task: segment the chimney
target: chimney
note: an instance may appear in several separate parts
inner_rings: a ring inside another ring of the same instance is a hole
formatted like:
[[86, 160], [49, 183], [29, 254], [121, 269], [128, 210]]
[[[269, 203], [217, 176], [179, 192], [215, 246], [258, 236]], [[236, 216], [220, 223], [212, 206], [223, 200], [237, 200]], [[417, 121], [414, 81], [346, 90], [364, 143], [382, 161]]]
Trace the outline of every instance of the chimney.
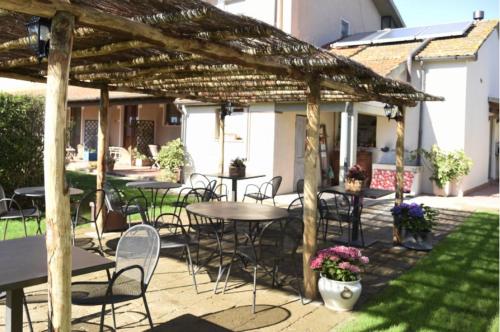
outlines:
[[484, 19], [484, 11], [482, 10], [477, 10], [473, 12], [473, 18], [475, 21], [479, 21]]

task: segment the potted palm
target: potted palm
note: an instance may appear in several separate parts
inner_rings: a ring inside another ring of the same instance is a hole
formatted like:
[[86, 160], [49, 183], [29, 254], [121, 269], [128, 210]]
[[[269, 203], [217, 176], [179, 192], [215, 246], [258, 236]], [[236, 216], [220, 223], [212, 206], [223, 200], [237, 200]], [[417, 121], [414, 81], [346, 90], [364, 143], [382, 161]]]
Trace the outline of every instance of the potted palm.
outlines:
[[412, 203], [402, 203], [402, 204], [395, 206], [390, 210], [394, 218], [395, 225], [402, 230], [403, 240], [403, 246], [412, 249], [423, 251], [428, 251], [432, 249], [431, 237], [432, 233], [432, 229], [435, 224], [435, 220], [437, 215], [437, 211], [428, 206], [422, 204]]
[[469, 174], [473, 163], [471, 159], [467, 156], [463, 150], [459, 150], [453, 152], [449, 154], [450, 162], [449, 179], [450, 177], [450, 194], [453, 196], [463, 196], [462, 183], [463, 177]]
[[319, 250], [311, 260], [310, 267], [314, 270], [320, 272], [320, 278], [318, 282], [319, 291], [327, 308], [336, 311], [348, 311], [352, 309], [359, 298], [361, 294], [362, 288], [360, 276], [363, 266], [369, 263], [368, 257], [362, 255], [361, 251], [357, 248], [344, 246], [337, 246]]
[[157, 159], [159, 165], [162, 170], [164, 179], [168, 179], [170, 181], [181, 182], [181, 170], [184, 165], [185, 161], [185, 154], [184, 147], [180, 139], [176, 139], [167, 143], [166, 145], [162, 146], [158, 154]]
[[229, 166], [229, 176], [236, 177], [243, 177], [245, 176], [246, 170], [245, 159], [237, 158], [233, 160], [232, 160]]
[[356, 164], [356, 165], [352, 166], [348, 171], [345, 182], [345, 188], [347, 191], [358, 192], [362, 190], [367, 176], [365, 171], [360, 165]]

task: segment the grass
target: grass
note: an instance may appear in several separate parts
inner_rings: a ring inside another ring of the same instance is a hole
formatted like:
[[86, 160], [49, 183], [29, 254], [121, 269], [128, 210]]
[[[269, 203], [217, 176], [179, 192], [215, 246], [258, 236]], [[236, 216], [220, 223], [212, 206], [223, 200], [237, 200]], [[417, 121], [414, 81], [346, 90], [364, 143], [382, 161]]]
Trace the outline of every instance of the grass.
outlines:
[[414, 331], [498, 331], [499, 296], [498, 292], [499, 262], [499, 241], [498, 224], [499, 218], [498, 214], [480, 213], [473, 213], [459, 228], [440, 243], [411, 270], [389, 284], [387, 288], [362, 307], [354, 319], [337, 328], [336, 331], [389, 331], [393, 332]]
[[[96, 189], [96, 175], [79, 172], [69, 171], [67, 173], [67, 179], [70, 186], [81, 189], [86, 193]], [[126, 183], [131, 181], [118, 177], [107, 176], [107, 180], [117, 188], [125, 193], [126, 197], [131, 198], [140, 195], [140, 190], [126, 187]], [[24, 229], [22, 223], [18, 221], [9, 221], [6, 239], [12, 239], [24, 237]], [[164, 203], [163, 212], [171, 212], [173, 209], [168, 205], [176, 200], [177, 196], [175, 195], [168, 195]], [[28, 235], [35, 235], [37, 227], [37, 224], [35, 220], [28, 220], [26, 224]], [[155, 214], [157, 217], [160, 212], [160, 207], [159, 207], [162, 195], [157, 194]], [[0, 240], [3, 239], [4, 229], [4, 224], [3, 220], [0, 224]], [[149, 189], [144, 192], [150, 205], [151, 196]], [[41, 226], [43, 232], [45, 232], [45, 224], [44, 219], [42, 219]], [[72, 197], [72, 199], [78, 199], [78, 197]]]

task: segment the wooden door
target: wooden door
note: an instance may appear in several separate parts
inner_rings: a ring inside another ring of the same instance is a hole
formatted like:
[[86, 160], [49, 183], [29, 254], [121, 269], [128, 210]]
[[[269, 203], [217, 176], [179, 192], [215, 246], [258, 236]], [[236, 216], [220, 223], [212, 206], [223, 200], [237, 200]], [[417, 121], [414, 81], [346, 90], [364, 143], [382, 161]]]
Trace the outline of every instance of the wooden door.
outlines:
[[138, 110], [137, 105], [126, 105], [124, 115], [124, 130], [123, 147], [127, 149], [130, 153], [135, 148], [137, 144], [136, 139], [137, 139], [136, 130], [137, 126]]
[[307, 117], [300, 115], [296, 115], [295, 138], [295, 150], [294, 173], [294, 189], [298, 180], [304, 178], [304, 166], [306, 142], [306, 131]]

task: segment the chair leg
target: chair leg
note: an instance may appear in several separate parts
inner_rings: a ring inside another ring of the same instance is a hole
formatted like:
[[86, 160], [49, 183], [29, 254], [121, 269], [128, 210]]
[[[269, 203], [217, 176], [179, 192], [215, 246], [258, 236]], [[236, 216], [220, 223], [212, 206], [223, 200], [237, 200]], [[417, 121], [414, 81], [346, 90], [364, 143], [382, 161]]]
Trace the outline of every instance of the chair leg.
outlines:
[[33, 332], [33, 328], [31, 319], [30, 315], [29, 310], [24, 292], [23, 293], [23, 303], [26, 314], [27, 319], [28, 321], [30, 332]]
[[272, 200], [273, 198], [273, 205], [276, 206], [275, 199], [273, 196]]
[[145, 308], [149, 323], [151, 328], [153, 328], [153, 322], [150, 313], [146, 298], [145, 294], [142, 295], [144, 296], [142, 296]]
[[7, 239], [6, 238], [7, 231], [8, 225], [8, 221], [10, 220], [6, 219], [5, 222], [4, 232], [3, 236], [3, 240]]
[[361, 219], [359, 222], [359, 229], [361, 237], [362, 242], [362, 246], [364, 249], [365, 245], [364, 236], [362, 226]]
[[256, 310], [255, 311], [256, 303], [256, 288], [257, 270], [257, 266], [254, 266], [253, 284], [253, 296], [252, 309], [252, 313], [255, 314]]
[[106, 304], [103, 304], [102, 307], [101, 311], [100, 328], [99, 330], [102, 332], [103, 331], [105, 315], [105, 310]]
[[113, 322], [113, 326], [115, 331], [117, 330], [116, 324], [115, 309], [114, 305], [115, 304], [111, 303], [112, 313]]
[[190, 250], [188, 245], [186, 245], [187, 258], [188, 258], [190, 273], [192, 274], [193, 282], [195, 289], [195, 290], [198, 295], [198, 290], [197, 285], [195, 273], [192, 261]]
[[232, 264], [232, 262], [231, 262], [228, 267], [227, 275], [226, 275], [223, 291], [223, 295], [225, 292], [227, 287], [227, 283], [230, 275]]

